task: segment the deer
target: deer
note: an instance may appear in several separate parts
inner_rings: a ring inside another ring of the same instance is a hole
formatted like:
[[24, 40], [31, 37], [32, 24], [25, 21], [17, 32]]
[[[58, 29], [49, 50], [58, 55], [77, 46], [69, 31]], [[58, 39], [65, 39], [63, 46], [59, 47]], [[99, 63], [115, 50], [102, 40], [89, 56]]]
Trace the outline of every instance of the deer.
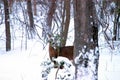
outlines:
[[51, 61], [53, 61], [53, 58], [57, 58], [58, 56], [57, 50], [55, 49], [54, 48], [51, 44], [50, 42], [49, 44], [49, 56]]
[[58, 68], [59, 65], [60, 67], [62, 70], [63, 64], [60, 64], [60, 66], [57, 61], [56, 63], [55, 57], [56, 59], [59, 55], [60, 56], [68, 58], [73, 64], [73, 52], [74, 46], [70, 46], [58, 47], [57, 48], [53, 47], [49, 42], [49, 55], [50, 59], [54, 64], [54, 68]]
[[[68, 58], [73, 64], [73, 54], [74, 46], [64, 46], [62, 47], [58, 45], [60, 43], [58, 42], [57, 44], [56, 38], [55, 38], [51, 35], [48, 33], [48, 37], [49, 49], [49, 55], [50, 59], [54, 64], [54, 68], [57, 68], [58, 66], [58, 61], [57, 63], [55, 58], [57, 58], [59, 56]], [[61, 64], [61, 66], [62, 66], [62, 65]]]
[[[69, 59], [69, 60], [73, 60], [73, 54], [74, 46], [67, 46], [61, 47], [55, 46], [54, 48], [50, 42], [49, 45], [49, 55], [52, 62], [52, 58], [57, 58], [59, 56], [65, 57]], [[55, 49], [55, 47], [56, 47], [56, 48]]]

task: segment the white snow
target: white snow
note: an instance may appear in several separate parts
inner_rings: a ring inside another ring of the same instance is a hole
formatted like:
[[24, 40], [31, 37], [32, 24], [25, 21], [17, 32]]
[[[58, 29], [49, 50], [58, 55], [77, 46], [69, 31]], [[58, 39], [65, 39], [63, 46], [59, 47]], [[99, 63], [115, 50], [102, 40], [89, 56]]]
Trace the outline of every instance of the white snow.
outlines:
[[98, 77], [99, 75], [99, 80], [119, 80], [120, 78], [119, 73], [120, 75], [120, 49], [119, 51], [120, 47], [119, 48], [120, 44], [119, 46], [120, 42], [116, 41], [116, 43], [115, 41], [113, 47], [114, 45], [115, 49], [110, 49], [110, 47], [107, 47], [109, 46], [104, 44], [101, 48], [100, 46], [100, 52], [99, 65], [99, 69], [98, 72], [99, 70], [99, 74]]
[[[75, 76], [74, 77], [75, 72], [75, 68], [72, 63], [71, 61], [64, 57], [57, 57], [59, 58], [55, 59], [56, 63], [57, 61], [60, 66], [60, 62], [65, 62], [64, 67], [63, 69], [59, 69], [58, 72], [57, 71], [58, 68], [56, 69], [52, 68], [49, 74], [48, 75], [48, 80], [54, 80], [56, 76], [58, 78], [55, 80], [73, 80]], [[57, 72], [57, 76], [56, 73], [56, 71]]]
[[[48, 56], [44, 54], [46, 54], [45, 51], [42, 51], [42, 47], [39, 46], [39, 44], [38, 42], [36, 46], [35, 44], [33, 49], [32, 47], [32, 51], [31, 49], [26, 51], [22, 51], [18, 50], [7, 52], [9, 53], [4, 53], [1, 55], [0, 56], [0, 80], [41, 80], [41, 76], [40, 75], [41, 69], [40, 64], [42, 60], [43, 58], [44, 60], [44, 57]], [[0, 52], [1, 54], [1, 50]]]
[[[47, 46], [43, 51], [42, 44], [40, 42], [34, 41], [32, 40], [30, 45], [32, 46], [27, 50], [22, 50], [22, 51], [18, 49], [19, 50], [14, 50], [6, 53], [5, 51], [0, 49], [0, 80], [44, 80], [41, 76], [42, 67], [40, 66], [41, 62], [43, 62], [44, 59], [48, 58], [48, 52]], [[120, 71], [120, 55], [119, 46], [114, 48], [116, 49], [114, 50], [110, 50], [110, 48], [106, 48], [106, 46], [104, 47], [100, 47], [100, 51], [99, 72], [99, 80], [119, 80], [120, 76], [119, 77]], [[49, 79], [48, 80], [52, 78], [53, 80], [54, 78], [56, 73], [56, 69], [52, 68], [51, 69], [50, 74], [48, 76]], [[60, 73], [63, 73], [64, 71], [63, 72], [61, 71]], [[115, 44], [119, 44], [118, 42]], [[69, 62], [68, 60], [67, 62]]]

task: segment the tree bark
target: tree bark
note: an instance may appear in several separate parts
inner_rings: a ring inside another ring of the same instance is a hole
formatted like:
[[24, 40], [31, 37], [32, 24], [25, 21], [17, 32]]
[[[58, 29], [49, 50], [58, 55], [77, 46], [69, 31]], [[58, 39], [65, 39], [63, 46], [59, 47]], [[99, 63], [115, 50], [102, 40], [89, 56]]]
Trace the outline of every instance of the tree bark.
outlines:
[[34, 15], [37, 15], [37, 0], [33, 0], [34, 10]]
[[10, 23], [9, 19], [10, 21], [9, 14], [9, 10], [8, 1], [7, 0], [3, 0], [4, 2], [4, 6], [5, 20], [5, 25], [6, 39], [6, 51], [10, 51], [11, 49], [11, 40], [10, 27]]
[[98, 26], [95, 24], [97, 24], [95, 20], [96, 17], [95, 16], [94, 18], [95, 14], [94, 4], [92, 0], [76, 0], [72, 1], [74, 2], [74, 18], [75, 30], [75, 34], [74, 51], [74, 62], [76, 70], [75, 76], [75, 80], [98, 80], [98, 63], [99, 59], [98, 44]]
[[116, 6], [116, 12], [114, 14], [115, 18], [114, 16], [114, 23], [113, 32], [114, 38], [113, 36], [112, 40], [116, 40], [114, 41], [119, 40], [120, 36], [119, 35], [120, 31], [119, 33], [120, 26], [119, 28], [120, 23], [119, 25], [120, 13], [120, 9], [119, 11], [120, 7], [120, 1], [118, 0], [112, 0], [115, 2]]
[[27, 0], [27, 7], [29, 19], [29, 22], [30, 26], [28, 26], [28, 33], [29, 31], [28, 36], [30, 33], [30, 37], [33, 38], [35, 31], [34, 21], [33, 17], [33, 13], [31, 0]]
[[[65, 7], [65, 13], [66, 15], [62, 17], [65, 17], [65, 22], [63, 21], [64, 22], [63, 27], [63, 32], [61, 33], [63, 33], [61, 37], [63, 38], [63, 42], [60, 43], [62, 43], [61, 46], [65, 46], [66, 44], [68, 32], [70, 20], [70, 0], [66, 0], [64, 1]], [[64, 19], [63, 18], [63, 20], [64, 20]]]

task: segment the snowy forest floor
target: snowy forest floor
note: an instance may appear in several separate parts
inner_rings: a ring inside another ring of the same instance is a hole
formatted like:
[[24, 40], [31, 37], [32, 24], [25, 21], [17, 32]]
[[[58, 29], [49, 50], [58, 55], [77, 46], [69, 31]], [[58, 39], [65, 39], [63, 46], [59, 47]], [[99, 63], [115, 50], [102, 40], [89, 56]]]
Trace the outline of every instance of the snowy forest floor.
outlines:
[[[43, 49], [40, 43], [39, 42], [31, 41], [33, 42], [32, 47], [25, 51], [26, 50], [17, 50], [11, 51], [6, 53], [5, 51], [1, 50], [0, 51], [0, 80], [45, 80], [43, 79], [42, 79], [40, 75], [42, 74], [40, 73], [42, 69], [40, 65], [40, 64], [44, 59], [48, 57], [48, 45], [43, 51]], [[115, 50], [111, 50], [111, 51], [107, 48], [105, 48], [105, 45], [104, 47], [100, 47], [100, 57], [99, 62], [100, 60], [99, 65], [99, 80], [119, 80], [120, 78], [119, 73], [120, 75], [120, 54], [119, 49], [116, 48]], [[33, 46], [34, 44], [34, 48]]]
[[120, 75], [120, 61], [119, 63], [120, 59], [120, 45], [119, 41], [117, 41], [112, 44], [111, 45], [114, 49], [109, 48], [111, 47], [107, 47], [110, 45], [105, 45], [104, 43], [104, 45], [100, 47], [100, 51], [99, 64], [99, 80], [119, 80], [120, 78], [119, 73]]

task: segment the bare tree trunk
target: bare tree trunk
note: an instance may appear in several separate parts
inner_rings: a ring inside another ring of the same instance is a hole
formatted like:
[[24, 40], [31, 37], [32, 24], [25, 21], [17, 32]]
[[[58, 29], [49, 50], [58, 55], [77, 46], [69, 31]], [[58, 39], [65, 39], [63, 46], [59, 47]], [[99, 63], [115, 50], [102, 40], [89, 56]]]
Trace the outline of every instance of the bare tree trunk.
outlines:
[[3, 0], [4, 2], [4, 7], [5, 19], [5, 23], [6, 37], [6, 51], [10, 51], [11, 49], [11, 39], [10, 28], [10, 24], [9, 19], [10, 21], [9, 14], [9, 10], [8, 1], [7, 0]]
[[34, 21], [33, 17], [33, 13], [31, 0], [27, 0], [27, 7], [29, 19], [29, 22], [30, 26], [28, 26], [29, 33], [31, 38], [33, 38], [35, 31]]
[[34, 10], [34, 15], [37, 15], [37, 4], [36, 0], [33, 0]]
[[54, 15], [56, 8], [56, 0], [49, 0], [49, 7], [47, 15], [46, 22], [44, 23], [46, 23], [44, 27], [43, 26], [42, 36], [46, 39], [49, 33], [52, 37], [52, 30], [51, 32], [52, 23], [54, 16]]
[[56, 0], [50, 0], [50, 6], [48, 11], [47, 20], [47, 26], [51, 31], [52, 23], [52, 22], [56, 8]]
[[74, 18], [75, 22], [74, 20], [75, 28], [75, 34], [74, 51], [74, 62], [76, 70], [75, 76], [75, 80], [98, 80], [98, 63], [99, 59], [98, 44], [98, 26], [94, 24], [97, 22], [94, 21], [95, 17], [94, 18], [95, 14], [94, 16], [95, 13], [94, 8], [94, 4], [92, 0], [74, 0]]
[[114, 17], [115, 15], [114, 22], [113, 32], [114, 38], [113, 36], [112, 40], [116, 40], [115, 41], [119, 39], [119, 32], [120, 34], [119, 30], [119, 26], [120, 28], [119, 23], [120, 13], [119, 8], [120, 10], [120, 1], [116, 0], [112, 0], [115, 1], [116, 5], [116, 11], [118, 11], [113, 14], [115, 14]]
[[[63, 38], [63, 42], [60, 42], [63, 44], [60, 46], [65, 46], [66, 44], [66, 43], [68, 32], [70, 20], [70, 0], [66, 0], [64, 1], [65, 7], [65, 13], [66, 15], [62, 17], [65, 17], [65, 22], [63, 21], [64, 22], [63, 27], [63, 33], [62, 31], [63, 35], [61, 37]], [[64, 19], [63, 18], [63, 20], [64, 20]]]

